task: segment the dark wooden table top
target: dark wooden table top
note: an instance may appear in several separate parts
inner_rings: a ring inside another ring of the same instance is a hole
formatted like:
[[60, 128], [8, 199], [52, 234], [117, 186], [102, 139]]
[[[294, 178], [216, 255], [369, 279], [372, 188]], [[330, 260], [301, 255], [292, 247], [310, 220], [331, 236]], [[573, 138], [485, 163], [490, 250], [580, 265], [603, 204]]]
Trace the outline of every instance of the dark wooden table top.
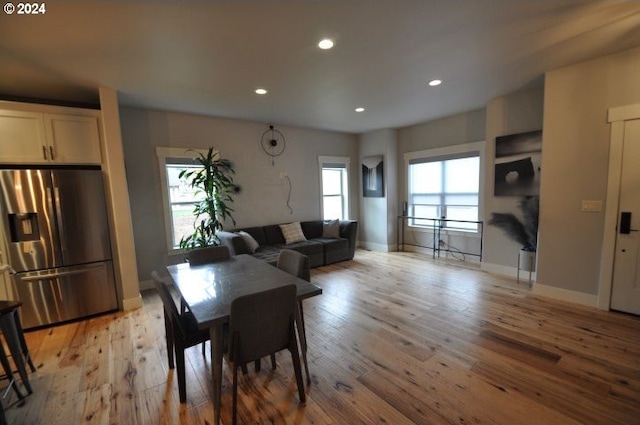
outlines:
[[228, 260], [195, 266], [185, 263], [165, 267], [193, 315], [202, 329], [208, 328], [217, 323], [226, 323], [229, 319], [231, 301], [240, 296], [262, 291], [289, 284], [296, 284], [298, 289], [297, 294], [299, 300], [322, 294], [322, 289], [316, 285], [281, 270], [263, 261], [248, 255], [237, 255]]

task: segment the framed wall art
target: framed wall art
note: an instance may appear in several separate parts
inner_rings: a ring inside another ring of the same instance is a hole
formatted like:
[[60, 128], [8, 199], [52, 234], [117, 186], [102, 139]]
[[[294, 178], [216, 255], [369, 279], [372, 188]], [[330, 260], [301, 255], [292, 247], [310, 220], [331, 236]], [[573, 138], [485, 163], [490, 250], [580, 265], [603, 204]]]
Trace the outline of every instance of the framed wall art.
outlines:
[[363, 193], [363, 197], [384, 197], [383, 162], [383, 155], [379, 155], [375, 156], [364, 157], [362, 161], [362, 171]]
[[528, 132], [496, 137], [494, 171], [494, 196], [539, 196], [542, 146], [542, 129]]

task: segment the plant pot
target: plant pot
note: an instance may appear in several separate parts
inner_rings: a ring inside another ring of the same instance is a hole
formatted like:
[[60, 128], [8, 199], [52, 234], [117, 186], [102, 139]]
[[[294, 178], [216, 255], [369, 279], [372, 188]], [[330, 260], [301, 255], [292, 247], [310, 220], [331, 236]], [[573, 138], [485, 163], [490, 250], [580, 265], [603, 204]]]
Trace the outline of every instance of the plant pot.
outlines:
[[519, 255], [519, 270], [524, 271], [531, 272], [535, 271], [536, 256], [536, 252], [532, 251], [520, 250]]

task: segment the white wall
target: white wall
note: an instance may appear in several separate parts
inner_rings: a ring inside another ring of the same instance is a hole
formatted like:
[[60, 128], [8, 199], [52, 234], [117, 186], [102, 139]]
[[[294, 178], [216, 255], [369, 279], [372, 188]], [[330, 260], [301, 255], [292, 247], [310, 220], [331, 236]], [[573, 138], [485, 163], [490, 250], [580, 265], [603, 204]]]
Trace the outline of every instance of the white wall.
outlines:
[[[236, 171], [235, 180], [242, 188], [233, 205], [237, 227], [280, 223], [321, 218], [318, 155], [351, 157], [350, 210], [355, 218], [358, 214], [358, 144], [356, 136], [342, 133], [276, 126], [286, 137], [286, 149], [282, 155], [274, 158], [274, 165], [261, 148], [260, 139], [269, 124], [172, 112], [129, 108], [121, 108], [121, 123], [139, 273], [140, 280], [147, 280], [151, 271], [160, 267], [167, 253], [158, 162], [155, 150], [157, 146], [208, 149], [211, 145], [220, 151], [222, 156], [231, 160]], [[286, 172], [292, 183], [291, 200], [292, 214], [286, 204], [287, 187], [280, 178], [280, 172]], [[225, 228], [235, 227], [229, 222]]]
[[[541, 186], [542, 191], [539, 242], [537, 283], [542, 286], [543, 291], [564, 294], [571, 299], [580, 298], [593, 305], [598, 292], [598, 281], [603, 240], [604, 208], [607, 187], [610, 126], [606, 121], [608, 108], [640, 103], [640, 47], [625, 52], [570, 66], [547, 73], [545, 87], [543, 143]], [[581, 200], [594, 200], [603, 201], [603, 212], [581, 212]]]

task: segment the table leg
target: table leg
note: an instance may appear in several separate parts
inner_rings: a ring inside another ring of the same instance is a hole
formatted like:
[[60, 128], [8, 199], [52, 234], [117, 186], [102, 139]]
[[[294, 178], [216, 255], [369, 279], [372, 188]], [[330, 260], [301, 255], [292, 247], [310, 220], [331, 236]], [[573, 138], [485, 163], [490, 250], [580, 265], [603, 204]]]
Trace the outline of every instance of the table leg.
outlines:
[[304, 327], [304, 323], [302, 315], [303, 313], [301, 300], [297, 305], [295, 317], [296, 325], [298, 332], [298, 338], [300, 345], [302, 357], [308, 384], [311, 385], [311, 379], [308, 366], [307, 355], [307, 348], [306, 335]]
[[216, 324], [210, 328], [211, 363], [213, 386], [213, 393], [214, 421], [214, 425], [219, 425], [220, 421], [221, 394], [222, 388], [222, 378], [223, 346], [223, 324]]

